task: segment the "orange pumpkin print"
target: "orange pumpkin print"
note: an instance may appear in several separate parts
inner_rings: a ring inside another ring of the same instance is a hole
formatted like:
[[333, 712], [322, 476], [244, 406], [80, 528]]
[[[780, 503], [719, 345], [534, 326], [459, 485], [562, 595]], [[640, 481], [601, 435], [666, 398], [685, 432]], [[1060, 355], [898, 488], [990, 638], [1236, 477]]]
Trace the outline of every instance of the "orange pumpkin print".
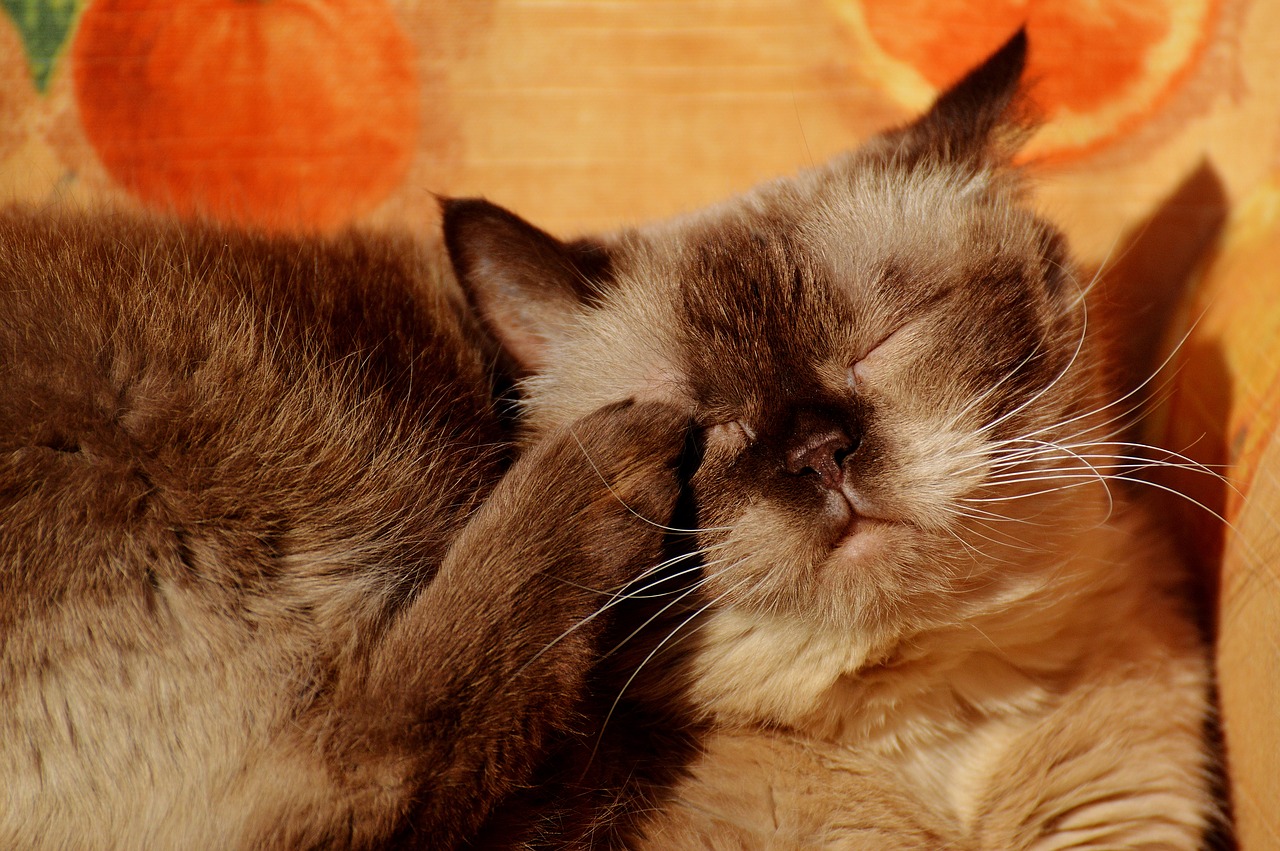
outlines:
[[375, 0], [94, 0], [83, 12], [71, 49], [74, 91], [85, 133], [111, 176], [146, 205], [184, 215], [199, 215], [269, 229], [327, 230], [338, 227], [373, 209], [404, 179], [414, 150], [418, 119], [418, 93], [412, 48], [388, 6]]
[[1030, 41], [1027, 75], [1036, 106], [1047, 123], [1032, 142], [1028, 152], [1041, 159], [1064, 159], [1090, 152], [1133, 131], [1165, 105], [1203, 55], [1220, 15], [1220, 0], [886, 0], [830, 0], [860, 45], [857, 61], [898, 100], [916, 111], [1024, 25]]

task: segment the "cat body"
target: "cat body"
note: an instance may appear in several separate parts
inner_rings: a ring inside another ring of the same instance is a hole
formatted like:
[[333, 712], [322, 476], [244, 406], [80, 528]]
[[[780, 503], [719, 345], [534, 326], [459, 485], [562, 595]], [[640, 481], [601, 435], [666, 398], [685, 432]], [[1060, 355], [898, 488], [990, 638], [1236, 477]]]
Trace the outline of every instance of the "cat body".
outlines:
[[5, 211], [0, 226], [0, 672], [0, 846], [7, 848], [150, 848], [451, 847], [483, 833], [520, 837], [546, 813], [507, 818], [557, 745], [587, 727], [583, 700], [608, 614], [558, 640], [658, 553], [662, 534], [637, 522], [618, 497], [658, 517], [670, 512], [678, 488], [673, 465], [684, 444], [684, 415], [654, 406], [604, 411], [510, 465], [509, 437], [492, 395], [492, 346], [471, 319], [440, 248], [374, 235], [285, 240], [119, 215]]
[[690, 702], [709, 727], [702, 755], [647, 824], [647, 848], [962, 848], [967, 849], [1198, 848], [1214, 813], [1206, 651], [1187, 597], [1187, 575], [1134, 494], [1131, 446], [1122, 442], [1133, 402], [1111, 388], [1107, 358], [1059, 233], [1030, 210], [1011, 158], [1026, 130], [1017, 93], [1026, 46], [1021, 34], [943, 96], [924, 117], [845, 156], [705, 211], [601, 241], [609, 272], [585, 283], [564, 261], [528, 265], [503, 259], [556, 256], [547, 238], [473, 202], [446, 211], [446, 231], [476, 254], [461, 265], [482, 314], [524, 359], [527, 426], [535, 435], [623, 397], [653, 398], [693, 410], [705, 446], [690, 483], [704, 576], [675, 606], [688, 607], [685, 629], [666, 646], [692, 645]]

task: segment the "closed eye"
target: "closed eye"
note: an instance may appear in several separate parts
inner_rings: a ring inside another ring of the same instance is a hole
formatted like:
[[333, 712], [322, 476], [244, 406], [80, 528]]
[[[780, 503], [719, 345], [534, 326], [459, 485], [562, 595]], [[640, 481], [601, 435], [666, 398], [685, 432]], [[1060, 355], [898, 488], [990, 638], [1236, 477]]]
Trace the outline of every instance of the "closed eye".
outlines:
[[735, 419], [714, 424], [708, 427], [706, 432], [708, 441], [716, 443], [730, 443], [748, 445], [756, 441], [757, 435], [754, 429], [748, 424], [741, 420]]
[[847, 382], [850, 388], [855, 390], [870, 379], [881, 364], [891, 356], [895, 347], [894, 343], [906, 336], [904, 332], [910, 327], [909, 323], [897, 328], [884, 336], [874, 344], [860, 357], [850, 367], [847, 374]]

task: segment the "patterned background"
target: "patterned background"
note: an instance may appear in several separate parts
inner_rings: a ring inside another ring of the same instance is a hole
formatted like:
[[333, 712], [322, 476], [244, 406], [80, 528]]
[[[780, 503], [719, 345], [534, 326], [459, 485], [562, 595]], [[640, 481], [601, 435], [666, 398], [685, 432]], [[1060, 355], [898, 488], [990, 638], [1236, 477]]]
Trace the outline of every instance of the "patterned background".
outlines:
[[1214, 622], [1235, 807], [1243, 848], [1280, 848], [1280, 524], [1280, 178], [1280, 3], [1256, 0], [474, 0], [0, 0], [0, 198], [40, 203], [134, 205], [202, 214], [277, 230], [331, 230], [351, 223], [432, 231], [437, 220], [433, 193], [486, 195], [563, 235], [687, 210], [830, 155], [920, 110], [935, 93], [1025, 23], [1030, 36], [1034, 97], [1047, 122], [1023, 157], [1040, 207], [1067, 229], [1079, 254], [1102, 274], [1092, 305], [1126, 353], [1126, 370], [1137, 380], [1169, 361], [1149, 388], [1158, 405], [1147, 438], [1225, 472], [1228, 482], [1171, 470], [1156, 483], [1189, 493], [1226, 520], [1172, 497], [1167, 510], [1198, 560]]

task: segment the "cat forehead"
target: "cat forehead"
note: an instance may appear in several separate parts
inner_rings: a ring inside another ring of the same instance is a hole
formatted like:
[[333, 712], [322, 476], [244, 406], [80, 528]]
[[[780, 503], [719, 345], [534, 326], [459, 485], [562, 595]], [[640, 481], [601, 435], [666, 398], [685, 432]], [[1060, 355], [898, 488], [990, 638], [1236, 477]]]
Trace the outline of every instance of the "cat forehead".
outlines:
[[660, 274], [679, 283], [687, 302], [731, 301], [733, 310], [801, 309], [806, 299], [825, 309], [845, 296], [866, 295], [870, 285], [892, 280], [907, 301], [926, 300], [939, 290], [981, 275], [985, 268], [1029, 259], [1039, 253], [1043, 230], [1033, 215], [1020, 205], [1016, 184], [1001, 174], [986, 170], [961, 170], [942, 166], [895, 169], [854, 155], [792, 178], [767, 184], [733, 202], [678, 222], [662, 236], [669, 250]]
[[802, 183], [800, 191], [810, 196], [797, 225], [804, 243], [838, 272], [872, 274], [887, 265], [912, 266], [924, 277], [964, 267], [1000, 252], [1019, 249], [1019, 226], [1026, 217], [1014, 202], [1008, 182], [990, 170], [973, 171], [939, 167], [902, 170], [870, 165], [839, 166], [811, 178], [812, 189]]
[[827, 375], [909, 320], [946, 308], [949, 314], [986, 317], [967, 332], [977, 350], [1007, 338], [1034, 341], [1045, 311], [1042, 275], [1044, 225], [1020, 205], [1017, 185], [998, 171], [948, 169], [943, 166], [895, 170], [855, 157], [763, 186], [735, 200], [649, 231], [623, 276], [622, 298], [647, 307], [625, 313], [637, 321], [612, 323], [610, 337], [616, 340], [623, 325], [653, 341], [661, 338], [665, 373], [683, 375], [700, 396], [750, 397], [752, 386], [771, 383], [804, 394], [844, 381], [843, 373]]

